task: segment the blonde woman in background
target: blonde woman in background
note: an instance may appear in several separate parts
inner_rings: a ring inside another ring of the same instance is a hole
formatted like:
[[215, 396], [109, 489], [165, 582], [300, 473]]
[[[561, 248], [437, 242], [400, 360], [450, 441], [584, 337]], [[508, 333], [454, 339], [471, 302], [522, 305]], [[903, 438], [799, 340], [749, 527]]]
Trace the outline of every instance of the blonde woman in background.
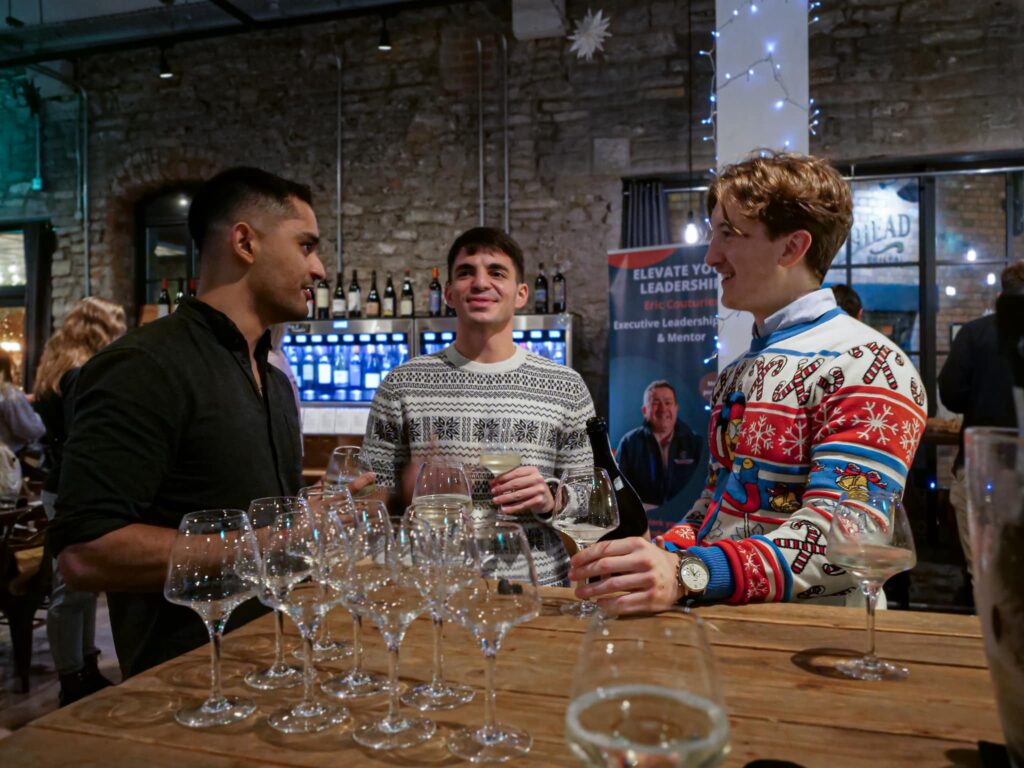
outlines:
[[[67, 315], [61, 327], [46, 344], [38, 370], [34, 389], [35, 407], [46, 427], [45, 448], [45, 465], [49, 470], [41, 495], [49, 519], [54, 517], [63, 445], [73, 410], [74, 388], [80, 367], [97, 352], [125, 333], [126, 326], [124, 309], [120, 306], [95, 297], [86, 297], [77, 303]], [[54, 568], [52, 593], [47, 618], [47, 633], [60, 680], [59, 702], [62, 707], [111, 684], [98, 670], [99, 651], [94, 642], [97, 597], [95, 593], [71, 590], [67, 588], [58, 570]]]

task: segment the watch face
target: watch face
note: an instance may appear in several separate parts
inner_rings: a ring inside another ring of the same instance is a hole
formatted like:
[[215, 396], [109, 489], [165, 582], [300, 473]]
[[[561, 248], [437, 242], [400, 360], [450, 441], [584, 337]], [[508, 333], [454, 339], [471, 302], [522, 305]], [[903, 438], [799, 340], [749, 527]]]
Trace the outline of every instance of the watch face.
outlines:
[[709, 578], [709, 574], [706, 566], [700, 560], [695, 559], [684, 561], [680, 566], [680, 579], [686, 588], [692, 591], [701, 592], [705, 590], [708, 584]]

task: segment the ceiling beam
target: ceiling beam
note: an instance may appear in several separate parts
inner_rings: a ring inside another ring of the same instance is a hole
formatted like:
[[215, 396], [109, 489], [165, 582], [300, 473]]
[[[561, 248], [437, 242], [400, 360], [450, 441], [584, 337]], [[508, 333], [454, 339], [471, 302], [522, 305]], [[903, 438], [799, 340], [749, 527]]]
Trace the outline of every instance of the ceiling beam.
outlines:
[[212, 4], [218, 8], [239, 21], [245, 26], [250, 27], [257, 25], [257, 21], [252, 17], [237, 7], [228, 0], [207, 0]]

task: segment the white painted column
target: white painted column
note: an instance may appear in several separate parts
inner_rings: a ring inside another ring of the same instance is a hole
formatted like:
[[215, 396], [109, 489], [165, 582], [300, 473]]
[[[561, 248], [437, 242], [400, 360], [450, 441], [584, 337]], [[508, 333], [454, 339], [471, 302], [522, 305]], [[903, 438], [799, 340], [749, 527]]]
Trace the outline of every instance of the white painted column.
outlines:
[[[718, 168], [744, 159], [753, 151], [764, 148], [808, 153], [811, 106], [808, 100], [808, 1], [802, 0], [716, 0], [716, 36], [714, 49], [716, 77], [716, 160]], [[749, 348], [753, 315], [727, 309], [720, 304], [719, 371]]]

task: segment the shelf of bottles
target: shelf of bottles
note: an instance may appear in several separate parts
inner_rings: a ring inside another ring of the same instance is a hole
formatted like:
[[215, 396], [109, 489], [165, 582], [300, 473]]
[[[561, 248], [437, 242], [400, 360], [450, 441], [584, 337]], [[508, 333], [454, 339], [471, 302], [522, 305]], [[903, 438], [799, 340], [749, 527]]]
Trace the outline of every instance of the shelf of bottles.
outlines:
[[290, 324], [282, 340], [281, 347], [295, 374], [302, 403], [312, 405], [369, 405], [380, 383], [390, 370], [411, 358], [414, 325], [408, 320], [325, 320]]

